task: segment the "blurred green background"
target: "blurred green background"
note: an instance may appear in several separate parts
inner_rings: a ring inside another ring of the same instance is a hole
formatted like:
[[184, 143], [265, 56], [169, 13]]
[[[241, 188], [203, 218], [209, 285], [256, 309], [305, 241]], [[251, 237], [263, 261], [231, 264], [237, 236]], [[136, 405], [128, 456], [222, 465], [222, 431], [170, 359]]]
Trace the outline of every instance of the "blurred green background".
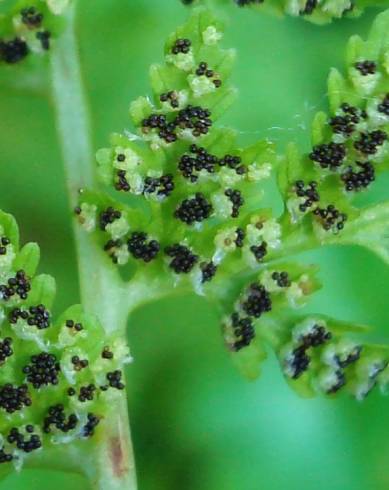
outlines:
[[[128, 371], [129, 405], [138, 471], [140, 490], [328, 490], [383, 490], [389, 488], [389, 400], [374, 392], [362, 405], [346, 397], [336, 400], [300, 400], [285, 384], [274, 359], [271, 355], [258, 382], [249, 383], [239, 377], [224, 349], [215, 312], [200, 299], [190, 296], [150, 305], [134, 313], [130, 321], [129, 340], [135, 361]], [[326, 107], [326, 77], [331, 66], [342, 67], [346, 39], [355, 32], [366, 35], [376, 12], [370, 12], [357, 21], [345, 20], [326, 27], [317, 27], [297, 19], [278, 19], [255, 14], [232, 6], [224, 11], [229, 24], [224, 45], [237, 47], [239, 55], [233, 80], [240, 89], [239, 100], [222, 121], [240, 129], [242, 141], [246, 142], [267, 136], [276, 140], [281, 151], [287, 141], [293, 139], [306, 149], [309, 144], [309, 124], [315, 110]], [[67, 206], [63, 170], [53, 122], [53, 111], [46, 93], [21, 91], [2, 83], [0, 75], [0, 207], [16, 216], [22, 229], [22, 240], [37, 240], [43, 249], [41, 269], [54, 275], [58, 282], [57, 311], [78, 300], [78, 288], [71, 229], [71, 216]], [[162, 44], [167, 34], [186, 18], [187, 12], [178, 0], [83, 0], [80, 7], [79, 29], [82, 61], [93, 118], [95, 148], [104, 145], [110, 131], [128, 128], [128, 102], [148, 90], [148, 65], [162, 58]], [[322, 264], [321, 276], [325, 286], [312, 302], [310, 309], [376, 326], [375, 339], [388, 339], [389, 316], [388, 299], [389, 270], [377, 259], [364, 250], [341, 248], [306, 254], [303, 259]], [[38, 471], [27, 471], [19, 475], [12, 475], [0, 484], [0, 490], [88, 489], [81, 477]], [[384, 176], [376, 182], [368, 200], [375, 201], [388, 196], [389, 178]], [[21, 74], [17, 66], [12, 76], [16, 82]]]

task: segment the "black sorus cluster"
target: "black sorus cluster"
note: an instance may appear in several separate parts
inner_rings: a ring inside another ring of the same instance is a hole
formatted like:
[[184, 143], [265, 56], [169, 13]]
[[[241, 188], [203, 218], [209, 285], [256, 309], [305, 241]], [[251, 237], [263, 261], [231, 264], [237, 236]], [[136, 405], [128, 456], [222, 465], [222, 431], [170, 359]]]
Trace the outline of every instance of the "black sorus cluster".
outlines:
[[242, 309], [247, 315], [255, 318], [259, 318], [263, 313], [269, 312], [272, 308], [272, 302], [269, 293], [264, 286], [259, 283], [254, 283], [249, 286], [246, 299], [242, 303]]
[[166, 255], [172, 258], [168, 266], [177, 274], [182, 273], [188, 273], [191, 271], [198, 261], [199, 257], [190, 250], [187, 246], [180, 244], [175, 244], [168, 247], [165, 250]]
[[205, 62], [200, 62], [195, 72], [197, 76], [204, 76], [211, 79], [216, 88], [220, 88], [222, 84], [222, 81], [218, 78], [217, 74], [213, 70], [209, 68], [207, 63]]
[[317, 208], [313, 211], [314, 215], [318, 218], [321, 223], [324, 230], [328, 231], [330, 230], [339, 231], [343, 229], [346, 221], [347, 221], [347, 216], [345, 213], [341, 213], [338, 209], [336, 209], [334, 205], [330, 204], [325, 208]]
[[247, 317], [240, 317], [238, 313], [234, 312], [231, 316], [231, 323], [234, 335], [236, 339], [232, 347], [234, 350], [238, 351], [247, 346], [250, 345], [251, 341], [255, 338], [255, 331], [252, 319]]
[[299, 210], [304, 213], [309, 208], [313, 206], [313, 204], [319, 202], [320, 198], [318, 191], [318, 184], [316, 181], [312, 181], [308, 184], [306, 186], [302, 180], [299, 180], [295, 182], [294, 188], [295, 192], [298, 197], [305, 198], [305, 201], [299, 205]]
[[291, 370], [291, 375], [292, 379], [297, 379], [310, 367], [311, 357], [308, 353], [308, 350], [322, 345], [331, 340], [332, 334], [320, 325], [314, 325], [310, 331], [299, 337], [299, 345], [294, 348], [292, 352], [291, 358], [288, 363]]
[[19, 319], [27, 322], [28, 326], [35, 326], [39, 329], [45, 329], [49, 327], [51, 322], [50, 314], [43, 304], [35, 306], [31, 306], [27, 309], [18, 308], [14, 308], [9, 314], [9, 320], [11, 324], [16, 324]]
[[240, 156], [226, 155], [220, 158], [208, 152], [205, 148], [192, 144], [189, 148], [189, 153], [185, 153], [179, 160], [178, 167], [182, 175], [191, 182], [197, 182], [199, 172], [204, 171], [210, 174], [214, 174], [219, 167], [227, 167], [234, 170], [239, 175], [246, 173], [246, 167], [242, 163]]
[[134, 258], [142, 260], [147, 263], [154, 259], [158, 254], [160, 249], [160, 245], [157, 240], [151, 239], [150, 241], [147, 234], [143, 232], [133, 232], [127, 242], [128, 250]]
[[354, 170], [350, 167], [342, 174], [341, 178], [344, 183], [344, 186], [347, 191], [358, 191], [369, 186], [375, 179], [375, 170], [373, 166], [370, 162], [355, 162], [359, 170]]
[[208, 218], [211, 214], [213, 210], [212, 206], [201, 192], [197, 192], [194, 197], [183, 200], [181, 204], [177, 208], [174, 214], [174, 216], [186, 224], [191, 225], [197, 222], [201, 222]]
[[207, 134], [212, 125], [211, 112], [207, 109], [197, 106], [189, 105], [179, 111], [174, 115], [169, 117], [165, 114], [158, 114], [154, 113], [142, 120], [142, 129], [145, 134], [152, 130], [156, 130], [159, 137], [167, 143], [172, 143], [178, 140], [177, 130], [189, 130], [194, 137], [198, 137]]

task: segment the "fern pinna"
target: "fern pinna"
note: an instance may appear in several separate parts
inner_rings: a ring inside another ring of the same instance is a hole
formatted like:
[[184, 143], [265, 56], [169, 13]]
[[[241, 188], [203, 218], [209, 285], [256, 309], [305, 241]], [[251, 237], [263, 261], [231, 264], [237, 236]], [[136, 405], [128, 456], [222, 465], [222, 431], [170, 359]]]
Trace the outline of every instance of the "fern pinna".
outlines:
[[[248, 8], [253, 10], [278, 16], [288, 15], [294, 17], [299, 17], [316, 24], [325, 24], [337, 19], [348, 18], [355, 18], [361, 15], [367, 7], [386, 7], [385, 0], [212, 0], [211, 4], [215, 2], [223, 6], [234, 4], [241, 8]], [[208, 1], [206, 0], [181, 0], [184, 5], [197, 5]]]
[[[348, 78], [344, 79], [334, 70], [329, 81], [330, 116], [319, 112], [313, 123], [313, 145], [310, 154], [301, 155], [293, 144], [285, 156], [278, 156], [271, 141], [260, 141], [246, 148], [238, 147], [235, 130], [217, 126], [216, 121], [233, 99], [235, 90], [227, 83], [234, 53], [218, 48], [222, 33], [220, 24], [207, 10], [195, 10], [188, 23], [170, 36], [165, 47], [165, 64], [150, 67], [153, 98], [141, 97], [131, 104], [130, 113], [137, 132], [111, 135], [111, 147], [98, 150], [97, 158], [101, 180], [109, 189], [107, 193], [84, 190], [75, 211], [82, 226], [99, 241], [101, 248], [116, 266], [145, 281], [157, 281], [164, 295], [176, 289], [188, 288], [210, 299], [220, 308], [225, 342], [239, 366], [251, 376], [255, 374], [267, 343], [276, 351], [284, 374], [295, 388], [332, 394], [344, 388], [361, 399], [378, 383], [386, 384], [387, 349], [383, 346], [366, 345], [348, 334], [362, 328], [319, 316], [300, 317], [296, 312], [319, 287], [316, 267], [296, 264], [288, 258], [295, 252], [327, 244], [356, 244], [367, 246], [388, 261], [388, 203], [383, 203], [371, 208], [359, 209], [351, 204], [355, 194], [367, 188], [387, 165], [388, 96], [386, 92], [385, 38], [388, 14], [379, 16], [367, 43], [353, 37], [348, 46]], [[261, 185], [275, 170], [285, 207], [282, 216], [274, 216], [271, 209], [260, 209]]]

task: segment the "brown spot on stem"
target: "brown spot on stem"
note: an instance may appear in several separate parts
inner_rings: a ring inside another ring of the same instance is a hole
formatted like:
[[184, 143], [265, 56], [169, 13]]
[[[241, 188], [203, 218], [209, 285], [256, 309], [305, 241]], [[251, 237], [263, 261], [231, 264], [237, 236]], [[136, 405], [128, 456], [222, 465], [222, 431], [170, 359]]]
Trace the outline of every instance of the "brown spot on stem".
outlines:
[[127, 457], [128, 449], [123, 440], [119, 437], [115, 437], [110, 440], [110, 451], [112, 463], [113, 472], [116, 477], [120, 478], [124, 476], [129, 470]]

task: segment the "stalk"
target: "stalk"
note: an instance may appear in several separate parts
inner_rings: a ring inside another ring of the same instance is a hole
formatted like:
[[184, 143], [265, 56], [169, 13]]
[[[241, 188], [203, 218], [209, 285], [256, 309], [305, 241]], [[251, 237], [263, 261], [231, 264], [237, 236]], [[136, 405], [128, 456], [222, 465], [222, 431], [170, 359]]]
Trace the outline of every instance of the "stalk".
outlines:
[[[88, 107], [84, 91], [79, 55], [79, 49], [75, 29], [76, 14], [74, 2], [67, 10], [65, 22], [66, 26], [65, 30], [57, 41], [51, 57], [51, 75], [52, 97], [58, 135], [63, 157], [70, 205], [75, 206], [78, 193], [84, 187], [92, 188], [96, 186], [94, 156]], [[125, 288], [116, 271], [106, 260], [101, 252], [89, 237], [74, 224], [74, 236], [78, 262], [81, 301], [87, 311], [96, 315], [109, 335], [115, 332], [125, 335], [127, 319], [129, 311], [129, 287]], [[117, 406], [112, 406], [101, 430], [101, 438], [97, 442], [96, 453], [91, 455], [90, 465], [83, 465], [93, 488], [104, 490], [137, 490], [135, 468], [128, 417], [126, 393], [124, 392]], [[130, 288], [136, 292], [136, 283]]]

